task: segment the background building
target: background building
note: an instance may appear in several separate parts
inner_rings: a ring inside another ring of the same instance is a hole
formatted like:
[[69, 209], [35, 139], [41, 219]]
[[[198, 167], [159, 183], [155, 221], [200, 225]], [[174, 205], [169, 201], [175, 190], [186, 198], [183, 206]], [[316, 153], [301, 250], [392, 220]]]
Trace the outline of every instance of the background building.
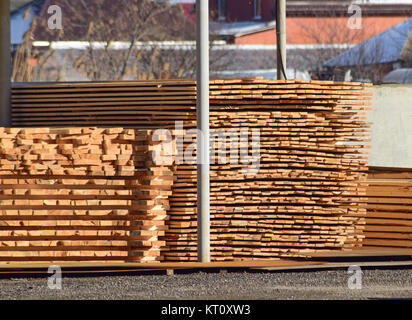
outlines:
[[[12, 0], [12, 40], [15, 51], [20, 46], [19, 67], [24, 60], [29, 65], [21, 76], [16, 76], [15, 80], [83, 80], [117, 78], [129, 79], [153, 77], [193, 77], [195, 72], [195, 0], [169, 0], [172, 9], [166, 9], [153, 20], [139, 25], [134, 33], [130, 28], [133, 23], [132, 16], [125, 13], [123, 1], [108, 2], [104, 10], [95, 10], [96, 14], [87, 11], [78, 0], [50, 0], [18, 1]], [[375, 56], [376, 63], [367, 63], [352, 55], [362, 43], [372, 43], [368, 39], [379, 42], [378, 47], [391, 55], [390, 39], [379, 36], [388, 30], [397, 30], [399, 25], [404, 25], [402, 32], [408, 34], [405, 23], [412, 15], [412, 1], [398, 0], [390, 1], [364, 1], [357, 7], [351, 7], [352, 1], [287, 0], [287, 77], [307, 79], [367, 79], [378, 83], [389, 72], [400, 66], [407, 66], [401, 58], [383, 62]], [[211, 49], [211, 77], [260, 76], [267, 78], [276, 78], [276, 8], [274, 0], [210, 0], [211, 18], [210, 28], [212, 44]], [[48, 18], [47, 7], [52, 4], [60, 5], [63, 10], [63, 30], [48, 30], [46, 23]], [[100, 60], [105, 68], [115, 62], [124, 66], [122, 72], [103, 72], [87, 70], [80, 71], [79, 66], [91, 65], [77, 60], [85, 61]], [[132, 0], [124, 3], [143, 6], [146, 11], [153, 7], [167, 6], [166, 1]], [[93, 42], [108, 43], [123, 43], [115, 46], [92, 46]], [[361, 9], [361, 20], [354, 19], [355, 9]], [[132, 42], [132, 55], [127, 53]], [[341, 60], [350, 60], [350, 65]], [[355, 68], [355, 64], [365, 66]], [[353, 26], [354, 21], [361, 24]], [[123, 61], [126, 54], [127, 62]]]

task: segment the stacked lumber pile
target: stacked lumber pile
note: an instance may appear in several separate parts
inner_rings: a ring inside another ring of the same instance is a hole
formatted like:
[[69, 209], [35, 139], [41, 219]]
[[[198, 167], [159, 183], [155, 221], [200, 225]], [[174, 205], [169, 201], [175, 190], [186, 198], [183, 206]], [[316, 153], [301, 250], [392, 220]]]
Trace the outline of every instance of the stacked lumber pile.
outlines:
[[[361, 207], [366, 188], [364, 183], [367, 159], [365, 148], [369, 133], [369, 125], [365, 122], [364, 111], [369, 104], [370, 94], [368, 85], [356, 83], [310, 82], [292, 81], [282, 82], [253, 80], [249, 81], [216, 81], [211, 84], [211, 109], [210, 122], [212, 130], [224, 129], [238, 135], [241, 130], [248, 132], [248, 137], [243, 140], [242, 150], [247, 150], [249, 158], [245, 165], [241, 160], [236, 164], [229, 163], [229, 154], [226, 164], [219, 164], [215, 156], [211, 169], [211, 252], [213, 260], [264, 259], [268, 258], [300, 256], [306, 252], [325, 250], [348, 250], [362, 245], [365, 209]], [[164, 252], [166, 260], [191, 261], [197, 259], [196, 172], [196, 166], [183, 163], [177, 165], [175, 172], [176, 180], [170, 202], [168, 229], [165, 239], [169, 250]], [[260, 132], [258, 149], [253, 149], [252, 129]], [[177, 136], [177, 145], [186, 151], [192, 141], [180, 143]], [[241, 170], [254, 168], [254, 163], [259, 170], [250, 174]]]
[[165, 234], [168, 203], [168, 197], [171, 193], [172, 173], [169, 166], [157, 166], [153, 161], [151, 151], [156, 144], [150, 131], [142, 131], [118, 128], [103, 129], [95, 128], [35, 128], [31, 129], [11, 128], [0, 128], [0, 262], [55, 261], [133, 261], [150, 262], [161, 261], [160, 249], [166, 244], [158, 238]]
[[[211, 129], [235, 130], [235, 134], [245, 129], [250, 135], [242, 140], [243, 150], [248, 149], [250, 163], [216, 163], [211, 165], [211, 236], [212, 260], [267, 259], [288, 256], [298, 256], [309, 251], [350, 249], [361, 245], [364, 225], [367, 159], [366, 150], [369, 132], [364, 113], [370, 104], [370, 84], [323, 81], [271, 81], [259, 79], [232, 79], [228, 80], [212, 80], [210, 84]], [[12, 93], [13, 113], [13, 126], [118, 126], [134, 128], [175, 128], [177, 121], [182, 121], [182, 129], [187, 130], [196, 127], [196, 93], [195, 82], [191, 80], [170, 80], [166, 81], [116, 82], [105, 83], [35, 84], [14, 85]], [[167, 249], [162, 254], [168, 261], [193, 261], [197, 259], [196, 165], [185, 162], [174, 165], [175, 182], [172, 187], [166, 234], [160, 238], [166, 242]], [[257, 141], [252, 137], [253, 130], [260, 132], [258, 155], [251, 152]], [[189, 149], [194, 140], [178, 144], [179, 154]], [[259, 166], [256, 174], [245, 174], [245, 170], [254, 164]]]
[[363, 248], [369, 249], [390, 248], [412, 248], [412, 169], [394, 168], [385, 168], [371, 167], [368, 174], [367, 205], [367, 212], [365, 230], [365, 238], [363, 242]]

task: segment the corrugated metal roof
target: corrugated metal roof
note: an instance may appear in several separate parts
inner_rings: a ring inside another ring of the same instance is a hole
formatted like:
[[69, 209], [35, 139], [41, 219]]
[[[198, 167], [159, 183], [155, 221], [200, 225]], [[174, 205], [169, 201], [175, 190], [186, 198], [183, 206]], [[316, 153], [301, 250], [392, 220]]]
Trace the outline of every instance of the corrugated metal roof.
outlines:
[[408, 69], [404, 68], [406, 69], [398, 69], [394, 70], [389, 73], [384, 77], [382, 82], [385, 83], [406, 84], [412, 84], [412, 69]]
[[365, 65], [381, 63], [395, 62], [399, 60], [402, 52], [412, 28], [412, 18], [411, 18], [365, 41], [335, 57], [327, 61], [324, 65], [329, 67], [344, 66]]

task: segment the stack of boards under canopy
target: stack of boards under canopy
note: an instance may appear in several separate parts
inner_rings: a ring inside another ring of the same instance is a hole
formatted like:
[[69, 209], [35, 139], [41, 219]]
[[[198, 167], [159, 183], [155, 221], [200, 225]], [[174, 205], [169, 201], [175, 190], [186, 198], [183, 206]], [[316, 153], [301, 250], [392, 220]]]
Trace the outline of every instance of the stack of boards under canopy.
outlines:
[[[361, 245], [366, 211], [364, 204], [367, 155], [365, 143], [369, 140], [369, 126], [365, 121], [365, 111], [370, 105], [371, 85], [363, 83], [320, 81], [273, 81], [258, 79], [229, 79], [210, 81], [210, 123], [212, 130], [221, 129], [227, 134], [239, 135], [241, 130], [249, 132], [248, 138], [240, 138], [243, 153], [247, 150], [249, 157], [239, 157], [237, 163], [211, 163], [211, 260], [259, 259], [296, 256], [312, 251], [350, 249]], [[115, 126], [139, 128], [176, 128], [176, 121], [183, 121], [183, 129], [187, 130], [196, 127], [196, 86], [193, 80], [170, 80], [164, 81], [43, 84], [17, 84], [12, 87], [13, 125], [23, 126]], [[192, 261], [197, 259], [196, 165], [185, 161], [174, 166], [174, 178], [165, 238], [167, 248], [161, 253], [168, 261]], [[189, 149], [194, 140], [189, 139], [178, 144], [180, 153]], [[259, 132], [259, 137], [254, 139], [251, 132]], [[258, 158], [251, 153], [258, 150]], [[252, 172], [243, 170], [252, 168]]]

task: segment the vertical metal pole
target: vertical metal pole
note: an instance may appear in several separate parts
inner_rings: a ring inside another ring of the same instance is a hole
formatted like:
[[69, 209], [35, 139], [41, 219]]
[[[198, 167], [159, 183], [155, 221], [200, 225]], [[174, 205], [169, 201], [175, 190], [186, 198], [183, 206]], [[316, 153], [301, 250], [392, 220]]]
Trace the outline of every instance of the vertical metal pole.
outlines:
[[276, 24], [277, 46], [277, 80], [286, 80], [286, 67], [287, 69], [286, 60], [286, 0], [277, 0], [277, 9]]
[[197, 141], [197, 186], [198, 240], [198, 258], [200, 262], [210, 262], [210, 194], [209, 153], [209, 142], [210, 138], [209, 125], [209, 7], [208, 0], [196, 0], [197, 22], [197, 95], [197, 126], [199, 134]]
[[10, 96], [10, 89], [11, 67], [11, 51], [10, 28], [10, 4], [9, 0], [0, 0], [0, 126], [5, 127], [11, 127]]

